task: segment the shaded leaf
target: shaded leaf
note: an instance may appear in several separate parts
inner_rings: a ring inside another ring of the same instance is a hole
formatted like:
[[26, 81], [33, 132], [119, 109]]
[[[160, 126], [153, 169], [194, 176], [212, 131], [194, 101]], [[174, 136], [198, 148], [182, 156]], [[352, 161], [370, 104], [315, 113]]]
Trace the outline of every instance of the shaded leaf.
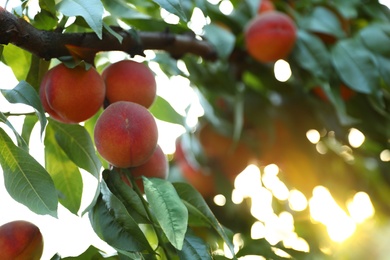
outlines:
[[195, 236], [192, 232], [187, 231], [184, 241], [183, 247], [182, 250], [178, 251], [178, 256], [179, 254], [180, 259], [203, 260], [212, 259], [210, 252], [209, 246], [199, 237]]
[[379, 75], [372, 55], [359, 41], [351, 39], [353, 40], [340, 41], [333, 49], [331, 55], [332, 61], [342, 81], [351, 88], [359, 92], [367, 94], [372, 93], [378, 89]]
[[14, 145], [12, 141], [3, 129], [0, 128], [0, 163], [3, 169], [5, 186], [9, 194], [17, 201], [28, 207], [32, 211], [38, 214], [48, 214], [57, 217], [57, 208], [58, 202], [57, 193], [52, 179], [45, 169], [30, 155], [24, 150]]
[[103, 3], [99, 0], [91, 0], [87, 1], [79, 0], [62, 0], [58, 5], [58, 10], [62, 13], [67, 16], [80, 16], [84, 18], [87, 23], [94, 31], [101, 40], [102, 37], [103, 20], [102, 22], [103, 15]]
[[89, 213], [89, 217], [94, 230], [100, 238], [116, 249], [119, 250], [123, 253], [130, 252], [138, 252], [146, 250], [152, 254], [153, 251], [142, 231], [123, 205], [117, 197], [111, 193], [104, 181], [101, 181], [101, 195], [94, 206]]
[[185, 118], [178, 113], [176, 111], [171, 105], [168, 101], [157, 95], [156, 99], [152, 105], [149, 110], [157, 119], [171, 123], [182, 125], [184, 126], [185, 124]]
[[205, 26], [204, 31], [205, 29], [205, 37], [214, 47], [218, 54], [219, 58], [225, 59], [229, 57], [234, 48], [236, 38], [235, 38], [234, 34], [218, 25], [212, 24], [208, 24], [210, 25]]
[[[191, 211], [197, 213], [199, 217], [203, 219], [209, 223], [213, 227], [228, 246], [233, 256], [235, 255], [234, 251], [234, 247], [232, 242], [222, 225], [220, 224], [207, 204], [204, 200], [201, 194], [193, 187], [187, 183], [173, 183], [173, 185], [181, 199], [190, 205], [192, 205]], [[236, 260], [236, 257], [232, 258]]]
[[48, 124], [46, 130], [44, 143], [45, 145], [45, 167], [53, 179], [55, 186], [59, 192], [59, 202], [71, 212], [76, 215], [80, 208], [83, 190], [83, 181], [79, 169], [66, 155], [62, 150], [57, 143], [55, 136], [56, 135], [55, 130], [52, 126], [52, 124]]
[[22, 80], [18, 84], [15, 88], [11, 89], [0, 89], [1, 92], [7, 100], [11, 103], [16, 103], [25, 104], [30, 106], [34, 108], [35, 112], [39, 119], [41, 127], [41, 136], [42, 136], [45, 126], [47, 122], [44, 109], [41, 102], [37, 92], [35, 90], [30, 84]]
[[293, 54], [295, 59], [299, 66], [310, 72], [314, 76], [319, 78], [325, 80], [329, 79], [331, 68], [331, 63], [329, 57], [329, 53], [324, 44], [319, 38], [303, 30], [298, 30], [298, 38], [294, 50]]
[[175, 248], [181, 250], [183, 246], [185, 234], [187, 229], [188, 219], [188, 213], [187, 209], [180, 199], [175, 189], [169, 181], [157, 178], [145, 178], [143, 175], [143, 182], [146, 196], [150, 206], [157, 220], [168, 239]]
[[30, 138], [33, 129], [38, 120], [39, 119], [35, 116], [31, 115], [26, 115], [24, 120], [21, 135], [21, 136], [26, 142], [28, 146]]
[[101, 164], [99, 159], [96, 154], [95, 149], [89, 134], [85, 129], [85, 128], [77, 124], [63, 124], [53, 120], [49, 120], [49, 124], [55, 132], [55, 137], [59, 145], [70, 159], [79, 167], [84, 169], [89, 172], [92, 173], [94, 177], [99, 178], [101, 168]]
[[373, 24], [371, 25], [366, 27], [359, 32], [359, 36], [364, 45], [369, 49], [374, 52], [379, 53], [383, 55], [390, 55], [390, 29], [389, 29], [387, 24]]

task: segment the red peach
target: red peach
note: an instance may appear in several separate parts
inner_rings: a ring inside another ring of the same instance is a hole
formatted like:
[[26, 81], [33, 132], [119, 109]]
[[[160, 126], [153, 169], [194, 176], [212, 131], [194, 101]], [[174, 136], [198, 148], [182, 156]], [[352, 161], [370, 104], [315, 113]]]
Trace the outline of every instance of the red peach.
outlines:
[[131, 101], [142, 105], [147, 108], [151, 106], [155, 99], [156, 95], [156, 83], [153, 72], [144, 64], [129, 60], [124, 60], [110, 65], [103, 71], [102, 76], [106, 84], [106, 94], [107, 100], [111, 103], [119, 101]]
[[87, 70], [80, 66], [73, 68], [68, 68], [63, 64], [59, 64], [48, 71], [43, 78], [40, 88], [40, 98], [45, 111], [55, 120], [65, 123], [78, 123], [88, 119], [98, 112], [104, 102], [105, 92], [105, 86], [103, 80], [97, 71], [93, 68]]
[[294, 47], [297, 36], [297, 30], [293, 20], [290, 17], [283, 13], [278, 11], [269, 11], [258, 15], [248, 23], [245, 29], [245, 42], [247, 51], [252, 57], [258, 61], [266, 63], [267, 62], [273, 62], [279, 59], [282, 59], [287, 57]]
[[108, 106], [103, 112], [96, 123], [94, 133], [94, 139], [97, 150], [102, 157], [115, 167], [122, 168], [126, 168], [138, 166], [146, 162], [155, 150], [157, 145], [158, 133], [156, 122], [151, 113], [144, 107], [136, 103], [125, 101], [119, 101]]
[[0, 227], [0, 259], [5, 260], [23, 260], [27, 259], [32, 260], [38, 260], [41, 258], [43, 251], [43, 238], [41, 233], [38, 227], [31, 223], [27, 221], [18, 220], [16, 221], [8, 222]]

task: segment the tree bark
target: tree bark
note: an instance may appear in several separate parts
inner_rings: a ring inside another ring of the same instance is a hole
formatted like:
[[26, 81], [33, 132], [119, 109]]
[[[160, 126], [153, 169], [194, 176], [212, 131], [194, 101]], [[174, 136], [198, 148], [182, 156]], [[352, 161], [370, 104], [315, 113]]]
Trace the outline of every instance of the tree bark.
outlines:
[[17, 17], [0, 6], [0, 44], [13, 44], [46, 60], [63, 57], [70, 56], [90, 62], [92, 62], [96, 53], [104, 51], [124, 51], [132, 56], [139, 55], [144, 56], [143, 50], [161, 50], [170, 53], [174, 58], [178, 58], [188, 53], [196, 55], [208, 60], [216, 60], [217, 54], [213, 46], [206, 41], [197, 39], [192, 35], [186, 34], [180, 35], [167, 32], [136, 32], [136, 37], [130, 32], [116, 27], [112, 29], [123, 38], [121, 42], [112, 34], [104, 31], [102, 39], [99, 39], [94, 32], [82, 33], [66, 33], [51, 31], [40, 30], [34, 27], [26, 21]]

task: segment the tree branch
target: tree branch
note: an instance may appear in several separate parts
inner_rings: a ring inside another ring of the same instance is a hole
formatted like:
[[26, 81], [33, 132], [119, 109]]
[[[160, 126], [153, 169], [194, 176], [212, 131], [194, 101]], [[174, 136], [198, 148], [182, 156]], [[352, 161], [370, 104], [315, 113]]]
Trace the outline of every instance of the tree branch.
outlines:
[[218, 57], [215, 49], [208, 42], [196, 39], [193, 35], [179, 35], [166, 32], [138, 32], [136, 37], [130, 32], [117, 27], [112, 29], [124, 39], [120, 42], [112, 33], [104, 32], [102, 39], [99, 39], [95, 33], [65, 33], [40, 30], [34, 27], [26, 21], [15, 16], [0, 6], [0, 44], [13, 44], [34, 54], [46, 60], [68, 56], [76, 56], [89, 62], [93, 61], [93, 58], [97, 52], [114, 50], [119, 51], [123, 51], [131, 55], [144, 55], [143, 51], [148, 49], [153, 50], [162, 50], [169, 53], [176, 58], [180, 57], [187, 53], [196, 55], [208, 60], [214, 60]]

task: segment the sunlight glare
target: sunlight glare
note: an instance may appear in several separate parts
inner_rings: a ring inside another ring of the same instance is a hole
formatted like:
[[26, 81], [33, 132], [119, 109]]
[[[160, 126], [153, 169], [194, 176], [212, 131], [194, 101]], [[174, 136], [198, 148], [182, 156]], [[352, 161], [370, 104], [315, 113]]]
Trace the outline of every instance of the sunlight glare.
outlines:
[[364, 142], [365, 141], [365, 137], [363, 133], [357, 129], [353, 128], [351, 128], [349, 133], [348, 135], [348, 139], [349, 143], [353, 148], [357, 148], [361, 146]]
[[238, 190], [237, 189], [233, 189], [232, 191], [232, 195], [231, 198], [233, 203], [239, 205], [237, 204], [241, 204], [244, 200], [244, 197], [242, 193]]
[[199, 35], [203, 34], [203, 29], [206, 24], [210, 23], [209, 18], [206, 18], [201, 9], [197, 7], [195, 7], [193, 11], [192, 15], [188, 23], [187, 22], [188, 28], [190, 28], [195, 34]]
[[259, 221], [257, 221], [253, 223], [251, 227], [251, 238], [255, 240], [257, 239], [261, 239], [265, 237], [265, 227], [263, 223]]
[[308, 203], [307, 199], [304, 194], [301, 191], [294, 189], [290, 191], [290, 192], [288, 200], [289, 200], [289, 207], [294, 211], [302, 211], [306, 209], [308, 205]]
[[281, 60], [276, 61], [274, 67], [274, 74], [276, 79], [281, 82], [285, 82], [290, 78], [292, 74], [290, 66], [288, 62], [280, 59]]
[[216, 194], [218, 195], [214, 196], [213, 200], [216, 205], [219, 206], [224, 206], [226, 203], [226, 198], [225, 196], [221, 194]]
[[257, 193], [260, 188], [262, 187], [261, 180], [260, 170], [256, 165], [252, 164], [250, 164], [237, 176], [234, 182], [234, 186], [243, 197], [249, 197]]
[[384, 162], [390, 162], [390, 150], [388, 149], [383, 150], [380, 154], [380, 159]]
[[260, 187], [258, 192], [257, 193], [252, 195], [251, 198], [251, 206], [250, 211], [253, 217], [254, 217], [259, 220], [264, 222], [271, 217], [274, 213], [272, 206], [272, 201], [273, 197], [271, 192], [267, 189], [263, 187]]
[[352, 218], [356, 223], [361, 223], [363, 222], [374, 215], [375, 211], [369, 196], [367, 193], [363, 192], [359, 192], [354, 195], [354, 196], [352, 200], [347, 204], [348, 211]]
[[234, 9], [234, 8], [231, 2], [227, 0], [223, 0], [223, 2], [222, 0], [219, 6], [220, 11], [225, 15], [230, 15]]
[[180, 18], [176, 15], [169, 12], [163, 8], [161, 8], [160, 11], [161, 16], [166, 23], [171, 24], [178, 24], [180, 22]]
[[317, 144], [320, 140], [320, 136], [321, 137], [319, 132], [318, 131], [314, 129], [311, 129], [307, 131], [306, 134], [307, 139], [313, 144]]

